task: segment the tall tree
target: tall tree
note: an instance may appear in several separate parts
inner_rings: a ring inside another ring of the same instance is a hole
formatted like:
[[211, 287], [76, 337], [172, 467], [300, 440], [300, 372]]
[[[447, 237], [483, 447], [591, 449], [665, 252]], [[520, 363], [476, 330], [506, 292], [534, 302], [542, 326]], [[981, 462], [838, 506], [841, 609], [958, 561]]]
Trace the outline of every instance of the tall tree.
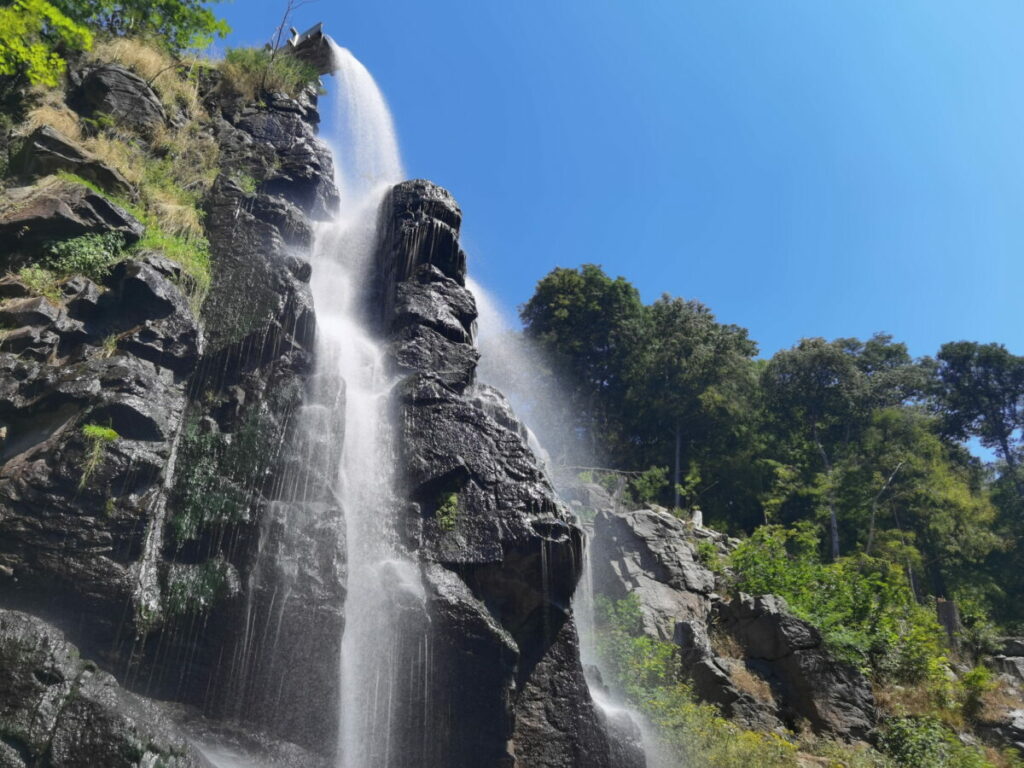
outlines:
[[[673, 474], [674, 504], [678, 508], [684, 456], [693, 456], [693, 445], [700, 440], [710, 440], [713, 425], [738, 406], [737, 389], [742, 386], [749, 360], [757, 351], [757, 345], [748, 338], [746, 329], [718, 323], [709, 308], [697, 301], [674, 298], [666, 294], [644, 310], [640, 318], [631, 328], [631, 349], [626, 374], [628, 381], [627, 410], [634, 442], [649, 441], [658, 451], [667, 441], [671, 447]], [[649, 460], [659, 464], [664, 453]]]
[[619, 418], [625, 390], [624, 372], [629, 330], [639, 319], [643, 309], [638, 291], [622, 277], [612, 279], [597, 265], [587, 264], [578, 269], [556, 268], [539, 282], [533, 296], [520, 310], [526, 336], [538, 345], [569, 390], [568, 408], [576, 414], [578, 431], [593, 458], [598, 459], [614, 453], [620, 438]]
[[976, 436], [985, 447], [995, 450], [1006, 466], [1007, 474], [1020, 499], [1024, 501], [1024, 481], [1020, 473], [1021, 436], [1024, 429], [1024, 357], [1012, 355], [1003, 345], [961, 341], [943, 344], [938, 355], [937, 398], [947, 434], [960, 439]]

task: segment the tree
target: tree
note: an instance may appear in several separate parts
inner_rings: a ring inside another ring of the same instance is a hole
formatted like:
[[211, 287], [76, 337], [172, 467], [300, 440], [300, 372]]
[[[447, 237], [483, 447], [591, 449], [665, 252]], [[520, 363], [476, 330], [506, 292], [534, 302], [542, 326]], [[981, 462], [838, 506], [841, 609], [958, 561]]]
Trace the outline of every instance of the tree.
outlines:
[[210, 44], [215, 37], [223, 38], [230, 30], [226, 22], [218, 18], [206, 5], [220, 0], [52, 0], [53, 4], [68, 17], [79, 23], [117, 35], [142, 35], [154, 38], [175, 52], [190, 48], [200, 48]]
[[758, 349], [741, 327], [718, 323], [708, 307], [697, 301], [674, 298], [666, 294], [646, 308], [630, 330], [631, 346], [626, 375], [628, 383], [627, 410], [634, 442], [646, 440], [663, 457], [665, 443], [669, 443], [673, 459], [674, 506], [678, 507], [683, 465], [691, 466], [694, 442], [706, 438], [737, 403], [733, 388], [742, 381], [744, 368]]
[[587, 264], [578, 269], [556, 268], [539, 282], [533, 296], [520, 310], [525, 335], [535, 343], [550, 362], [554, 374], [567, 385], [569, 401], [566, 405], [575, 415], [578, 434], [595, 460], [614, 453], [620, 432], [618, 421], [625, 390], [623, 374], [627, 352], [627, 331], [642, 313], [642, 305], [637, 290], [622, 277], [612, 280], [599, 266]]
[[0, 76], [26, 79], [32, 85], [57, 86], [66, 68], [65, 55], [71, 50], [86, 50], [92, 46], [92, 34], [87, 28], [64, 13], [54, 4], [45, 0], [16, 0], [8, 6], [0, 8]]
[[936, 394], [946, 433], [958, 439], [977, 437], [984, 446], [995, 450], [1006, 466], [1007, 472], [1019, 498], [1024, 501], [1024, 482], [1020, 475], [1020, 447], [1021, 433], [1024, 428], [1024, 358], [1010, 354], [1003, 345], [961, 341], [944, 344], [939, 351]]
[[768, 407], [786, 427], [802, 429], [818, 456], [824, 473], [829, 520], [829, 540], [833, 560], [840, 555], [839, 529], [833, 475], [835, 452], [849, 442], [856, 424], [864, 415], [869, 403], [867, 379], [852, 355], [847, 353], [844, 342], [830, 343], [820, 338], [802, 339], [796, 347], [779, 352], [771, 359], [762, 377], [762, 384]]

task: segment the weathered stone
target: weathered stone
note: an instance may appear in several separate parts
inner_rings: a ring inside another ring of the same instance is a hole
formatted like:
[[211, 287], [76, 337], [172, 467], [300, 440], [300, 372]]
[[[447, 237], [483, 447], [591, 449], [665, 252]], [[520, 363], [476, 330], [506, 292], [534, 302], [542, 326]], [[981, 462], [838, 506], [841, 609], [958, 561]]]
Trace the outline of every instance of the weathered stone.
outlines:
[[[447, 192], [425, 181], [412, 181], [394, 187], [383, 203], [374, 291], [379, 322], [388, 342], [391, 362], [403, 378], [393, 389], [398, 428], [396, 443], [401, 495], [411, 500], [403, 529], [413, 552], [424, 563], [432, 598], [428, 602], [435, 665], [458, 696], [444, 697], [450, 723], [458, 723], [442, 746], [419, 764], [428, 768], [486, 766], [509, 768], [585, 765], [595, 768], [632, 768], [636, 764], [612, 762], [626, 753], [610, 741], [606, 722], [591, 700], [580, 662], [574, 621], [568, 608], [579, 574], [583, 534], [557, 499], [540, 463], [530, 449], [526, 431], [498, 391], [473, 384], [478, 354], [471, 343], [476, 304], [465, 288], [465, 256], [458, 243], [459, 208]], [[454, 498], [456, 507], [444, 521], [438, 517], [442, 501]]]
[[31, 179], [43, 177], [62, 171], [75, 174], [91, 182], [111, 194], [131, 198], [135, 197], [135, 190], [122, 174], [52, 127], [44, 124], [28, 136], [19, 152], [12, 161], [12, 170], [24, 177]]
[[0, 741], [8, 750], [0, 753], [0, 764], [57, 768], [149, 768], [155, 764], [171, 768], [209, 768], [209, 763], [195, 750], [171, 720], [154, 705], [119, 688], [114, 679], [80, 657], [77, 649], [67, 642], [59, 631], [35, 618], [18, 612], [0, 610]]
[[[36, 252], [49, 242], [64, 240], [87, 234], [120, 233], [129, 246], [141, 238], [145, 228], [124, 209], [83, 185], [50, 176], [35, 186], [7, 190], [0, 212], [0, 249], [4, 252]], [[12, 268], [17, 265], [9, 257], [6, 266]]]
[[77, 87], [69, 94], [68, 104], [85, 117], [97, 119], [107, 116], [117, 124], [147, 133], [166, 123], [166, 115], [160, 102], [153, 90], [141, 77], [118, 65], [106, 64], [87, 70]]

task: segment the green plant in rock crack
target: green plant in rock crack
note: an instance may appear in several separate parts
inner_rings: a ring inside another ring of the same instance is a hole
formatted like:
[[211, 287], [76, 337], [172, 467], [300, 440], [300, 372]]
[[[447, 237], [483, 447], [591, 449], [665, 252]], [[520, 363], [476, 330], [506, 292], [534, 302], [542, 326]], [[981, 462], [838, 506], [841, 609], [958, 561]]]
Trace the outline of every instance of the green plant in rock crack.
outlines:
[[440, 494], [438, 501], [438, 505], [435, 513], [435, 517], [441, 530], [447, 532], [453, 530], [456, 526], [458, 515], [458, 504], [459, 498], [457, 492], [452, 491]]
[[79, 484], [79, 489], [84, 488], [91, 476], [102, 460], [109, 445], [120, 439], [120, 435], [110, 427], [91, 423], [83, 426], [81, 432], [87, 443], [86, 457], [82, 467], [82, 474]]

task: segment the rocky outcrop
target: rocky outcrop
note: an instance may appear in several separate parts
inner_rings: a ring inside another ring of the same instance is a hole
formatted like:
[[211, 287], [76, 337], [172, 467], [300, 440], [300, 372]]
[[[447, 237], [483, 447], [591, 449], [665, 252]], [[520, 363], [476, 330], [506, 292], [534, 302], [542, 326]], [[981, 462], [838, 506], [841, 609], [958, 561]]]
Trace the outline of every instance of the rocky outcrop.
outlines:
[[135, 190], [122, 174], [52, 127], [44, 124], [38, 128], [25, 139], [17, 155], [12, 159], [11, 169], [22, 177], [28, 179], [36, 179], [62, 171], [76, 175], [114, 195], [128, 198], [135, 197]]
[[[0, 308], [0, 316], [10, 326], [0, 344], [0, 420], [4, 437], [0, 456], [0, 594], [4, 605], [26, 607], [67, 627], [77, 627], [80, 641], [109, 664], [122, 632], [142, 631], [158, 612], [160, 545], [165, 520], [163, 482], [165, 467], [173, 462], [174, 443], [185, 407], [187, 375], [197, 363], [201, 347], [200, 334], [188, 302], [175, 283], [177, 267], [154, 254], [120, 264], [100, 285], [80, 276], [64, 283], [58, 301], [43, 297], [8, 298]], [[6, 282], [8, 295], [27, 290], [15, 280]], [[109, 430], [103, 437], [90, 436], [87, 424]]]
[[814, 627], [788, 613], [784, 601], [772, 596], [738, 595], [729, 600], [719, 595], [716, 575], [702, 563], [698, 542], [705, 542], [702, 549], [721, 557], [734, 545], [725, 535], [681, 521], [666, 512], [653, 510], [615, 511], [606, 508], [595, 516], [591, 557], [596, 591], [616, 600], [632, 595], [639, 603], [645, 634], [679, 645], [683, 669], [698, 697], [721, 708], [723, 714], [752, 728], [769, 729], [783, 726], [796, 730], [804, 720], [819, 734], [854, 740], [864, 740], [875, 725], [876, 713], [869, 683], [856, 669], [831, 657]]
[[90, 234], [116, 233], [122, 236], [126, 245], [131, 245], [142, 239], [143, 227], [131, 214], [115, 203], [81, 184], [51, 176], [34, 185], [7, 189], [0, 207], [0, 265], [9, 270], [15, 270], [25, 262], [26, 257], [38, 254], [46, 244]]
[[[303, 396], [315, 334], [308, 254], [314, 218], [326, 216], [336, 202], [330, 153], [316, 137], [316, 101], [312, 90], [297, 100], [274, 94], [257, 106], [222, 99], [207, 82], [207, 110], [195, 129], [219, 148], [220, 172], [204, 203], [214, 274], [199, 318], [183, 287], [197, 288], [178, 266], [153, 253], [135, 251], [99, 281], [78, 277], [59, 281], [43, 296], [15, 277], [0, 283], [0, 607], [27, 609], [59, 625], [82, 650], [135, 691], [198, 706], [219, 717], [244, 717], [328, 754], [333, 746], [337, 647], [344, 596], [340, 540], [332, 530], [289, 531], [290, 550], [284, 553], [286, 479], [308, 490], [309, 469], [279, 464], [292, 414]], [[41, 128], [28, 137], [14, 166], [24, 186], [5, 189], [0, 204], [0, 255], [11, 272], [38, 260], [49, 243], [88, 234], [120, 233], [128, 247], [143, 237], [143, 226], [102, 192], [48, 173], [70, 171], [114, 195], [127, 193], [118, 176], [53, 129]], [[96, 122], [112, 118], [141, 141], [166, 118], [147, 83], [116, 65], [73, 72], [69, 103]], [[297, 569], [302, 575], [287, 601], [274, 594], [273, 568]], [[282, 628], [272, 639], [254, 629], [274, 622]], [[312, 698], [325, 703], [317, 708], [280, 705]], [[270, 670], [264, 643], [275, 645], [276, 666]], [[294, 660], [307, 674], [288, 669]]]
[[195, 750], [166, 713], [157, 706], [121, 689], [112, 677], [81, 657], [58, 630], [24, 613], [0, 610], [0, 766], [11, 768], [145, 768], [158, 765], [168, 768], [210, 768], [210, 764]]
[[383, 204], [375, 290], [381, 328], [390, 343], [390, 359], [401, 377], [395, 388], [397, 464], [409, 505], [405, 535], [408, 545], [424, 564], [434, 645], [444, 650], [436, 661], [451, 692], [440, 707], [445, 721], [459, 723], [452, 739], [423, 766], [612, 766], [613, 753], [606, 730], [590, 697], [579, 659], [577, 634], [569, 604], [580, 572], [582, 533], [557, 501], [553, 489], [527, 443], [526, 432], [499, 392], [474, 382], [478, 355], [471, 341], [476, 302], [465, 288], [466, 257], [457, 240], [462, 213], [446, 191], [424, 180], [396, 185]]
[[114, 124], [144, 133], [149, 133], [166, 123], [166, 115], [161, 103], [148, 83], [136, 74], [116, 64], [104, 64], [71, 74], [76, 84], [68, 96], [68, 104], [85, 118], [102, 121], [109, 120]]

